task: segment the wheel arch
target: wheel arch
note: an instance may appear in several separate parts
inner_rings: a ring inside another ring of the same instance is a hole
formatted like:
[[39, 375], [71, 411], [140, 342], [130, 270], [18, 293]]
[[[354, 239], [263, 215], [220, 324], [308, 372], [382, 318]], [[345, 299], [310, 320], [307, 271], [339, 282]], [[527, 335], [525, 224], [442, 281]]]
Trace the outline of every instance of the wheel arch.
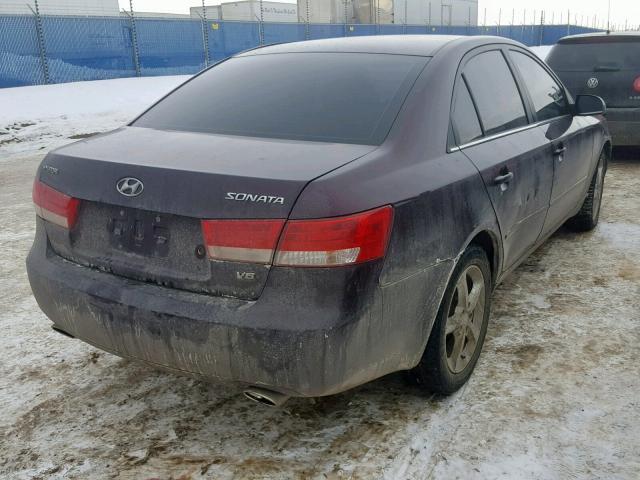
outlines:
[[485, 229], [474, 234], [463, 250], [463, 252], [471, 245], [476, 245], [482, 248], [486, 254], [491, 268], [492, 284], [494, 287], [500, 272], [501, 251], [500, 250], [497, 237], [491, 230]]

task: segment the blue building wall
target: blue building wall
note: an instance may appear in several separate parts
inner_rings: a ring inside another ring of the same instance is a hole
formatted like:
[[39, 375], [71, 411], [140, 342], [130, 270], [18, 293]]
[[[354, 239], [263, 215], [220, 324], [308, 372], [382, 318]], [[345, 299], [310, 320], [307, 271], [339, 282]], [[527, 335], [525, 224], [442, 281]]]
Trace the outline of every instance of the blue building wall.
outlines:
[[[42, 49], [38, 41], [38, 28], [35, 16], [13, 16], [0, 16], [0, 88], [39, 84], [50, 83], [130, 77], [136, 75], [136, 50], [133, 45], [135, 36], [140, 76], [183, 74], [193, 74], [205, 67], [204, 28], [207, 27], [210, 62], [217, 61], [260, 44], [260, 24], [256, 22], [209, 22], [205, 25], [199, 20], [152, 18], [135, 19], [135, 27], [128, 18], [100, 17], [67, 17], [41, 16]], [[458, 26], [444, 27], [389, 25], [370, 25], [263, 23], [264, 44], [344, 36], [409, 34], [499, 35], [515, 39], [527, 45], [551, 45], [563, 36], [594, 31], [588, 28], [569, 26], [538, 26], [474, 27]]]

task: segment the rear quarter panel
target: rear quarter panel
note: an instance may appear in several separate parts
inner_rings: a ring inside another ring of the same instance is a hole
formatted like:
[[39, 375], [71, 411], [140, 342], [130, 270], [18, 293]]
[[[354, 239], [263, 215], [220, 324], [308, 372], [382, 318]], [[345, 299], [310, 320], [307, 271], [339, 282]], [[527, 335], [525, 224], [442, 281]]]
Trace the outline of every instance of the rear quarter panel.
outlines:
[[418, 363], [430, 334], [447, 282], [459, 256], [477, 233], [484, 230], [492, 233], [498, 258], [500, 258], [499, 233], [495, 215], [479, 173], [470, 161], [459, 151], [400, 167], [388, 158], [360, 159], [312, 183], [304, 192], [294, 208], [294, 214], [303, 212], [302, 208], [296, 212], [297, 207], [304, 207], [304, 214], [314, 217], [343, 215], [387, 204], [394, 205], [393, 229], [383, 268], [380, 273], [378, 285], [382, 296], [382, 319], [394, 326], [394, 334], [384, 339], [373, 339], [388, 351], [401, 350], [404, 354], [402, 368], [411, 368]]

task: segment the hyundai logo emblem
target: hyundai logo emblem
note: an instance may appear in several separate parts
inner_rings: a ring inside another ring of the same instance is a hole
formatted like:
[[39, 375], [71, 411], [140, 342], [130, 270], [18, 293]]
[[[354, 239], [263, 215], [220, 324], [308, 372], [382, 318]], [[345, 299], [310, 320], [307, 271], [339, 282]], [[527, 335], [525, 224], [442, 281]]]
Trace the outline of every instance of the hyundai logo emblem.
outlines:
[[596, 77], [592, 77], [587, 80], [587, 86], [592, 89], [597, 87], [599, 83], [599, 81]]
[[116, 182], [116, 188], [118, 192], [125, 196], [130, 197], [134, 197], [140, 195], [142, 192], [144, 187], [142, 182], [138, 179], [133, 177], [124, 177]]

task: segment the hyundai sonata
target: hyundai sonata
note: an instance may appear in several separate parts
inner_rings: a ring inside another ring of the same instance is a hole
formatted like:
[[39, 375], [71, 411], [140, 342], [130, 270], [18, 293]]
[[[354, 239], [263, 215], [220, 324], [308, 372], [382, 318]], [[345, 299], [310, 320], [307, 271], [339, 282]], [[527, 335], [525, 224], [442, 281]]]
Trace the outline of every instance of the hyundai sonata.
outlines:
[[53, 151], [42, 160], [32, 192], [37, 214], [36, 238], [26, 264], [34, 295], [56, 330], [110, 352], [166, 369], [243, 384], [249, 397], [274, 406], [290, 396], [332, 395], [394, 371], [409, 370], [419, 382], [435, 392], [452, 393], [468, 379], [477, 361], [485, 337], [493, 288], [564, 222], [581, 231], [596, 227], [611, 139], [600, 115], [606, 108], [599, 97], [581, 96], [574, 100], [556, 76], [524, 46], [501, 37], [381, 36], [323, 40], [270, 46], [235, 55], [192, 78], [125, 127]]

